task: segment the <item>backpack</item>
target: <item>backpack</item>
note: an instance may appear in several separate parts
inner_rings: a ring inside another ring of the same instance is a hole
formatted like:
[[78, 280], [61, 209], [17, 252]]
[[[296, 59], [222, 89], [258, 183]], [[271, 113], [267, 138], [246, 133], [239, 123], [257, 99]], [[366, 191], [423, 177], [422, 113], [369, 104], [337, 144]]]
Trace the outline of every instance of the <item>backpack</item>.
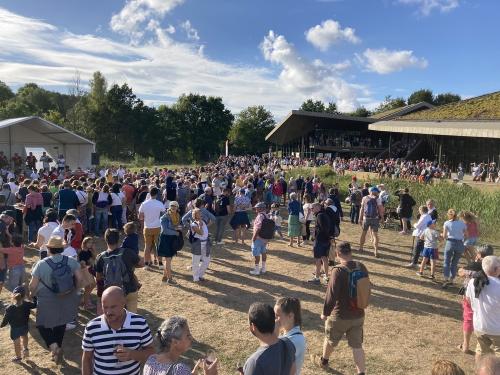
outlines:
[[364, 206], [364, 214], [365, 218], [374, 219], [379, 217], [377, 198], [369, 198], [366, 202]]
[[44, 283], [42, 279], [39, 279], [45, 287], [55, 294], [59, 296], [63, 296], [69, 294], [74, 290], [76, 285], [73, 272], [72, 271], [68, 264], [68, 256], [63, 256], [62, 262], [55, 262], [51, 259], [47, 257], [46, 264], [50, 267], [52, 271], [51, 276], [51, 282], [52, 286], [49, 286]]
[[369, 300], [371, 293], [371, 285], [370, 280], [367, 273], [361, 270], [361, 266], [359, 262], [355, 262], [356, 265], [354, 269], [350, 269], [349, 267], [340, 265], [334, 267], [346, 271], [348, 274], [348, 282], [349, 304], [349, 310], [366, 309], [369, 304]]
[[327, 207], [325, 210], [325, 214], [328, 216], [329, 220], [329, 235], [331, 238], [335, 238], [339, 236], [340, 232], [340, 225], [339, 227], [340, 219], [338, 208], [335, 212], [331, 207]]
[[130, 276], [127, 268], [123, 258], [124, 253], [125, 249], [121, 248], [117, 254], [108, 255], [107, 253], [102, 254], [102, 258], [104, 262], [103, 267], [104, 289], [110, 286], [117, 286], [124, 289], [124, 284], [130, 282]]
[[273, 238], [274, 237], [275, 227], [275, 223], [274, 221], [263, 214], [264, 218], [262, 222], [261, 227], [258, 233], [259, 237], [269, 240]]

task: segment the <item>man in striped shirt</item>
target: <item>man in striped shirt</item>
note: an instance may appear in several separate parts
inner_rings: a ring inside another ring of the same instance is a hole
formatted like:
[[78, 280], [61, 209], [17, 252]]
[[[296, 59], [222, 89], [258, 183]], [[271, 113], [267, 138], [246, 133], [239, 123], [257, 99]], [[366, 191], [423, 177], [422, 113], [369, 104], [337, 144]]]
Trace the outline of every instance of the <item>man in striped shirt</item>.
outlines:
[[145, 362], [154, 352], [152, 335], [145, 319], [141, 316], [130, 312], [125, 309], [125, 295], [121, 288], [113, 286], [106, 289], [102, 296], [102, 303], [103, 315], [89, 321], [85, 329], [82, 344], [83, 353], [82, 358], [82, 375], [105, 375], [109, 374], [118, 375], [122, 374], [133, 375], [139, 375], [141, 363]]

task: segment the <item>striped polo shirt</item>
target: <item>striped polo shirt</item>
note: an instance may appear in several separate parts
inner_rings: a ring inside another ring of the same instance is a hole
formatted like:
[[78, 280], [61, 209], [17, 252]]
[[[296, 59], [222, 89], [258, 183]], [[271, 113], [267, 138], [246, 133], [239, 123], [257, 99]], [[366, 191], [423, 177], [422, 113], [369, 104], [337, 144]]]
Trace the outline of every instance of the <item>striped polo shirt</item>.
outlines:
[[84, 334], [82, 342], [82, 349], [85, 351], [92, 351], [94, 356], [94, 364], [93, 375], [138, 375], [140, 372], [140, 363], [136, 361], [119, 362], [114, 354], [115, 347], [119, 345], [134, 350], [138, 350], [151, 344], [153, 340], [151, 333], [146, 321], [142, 316], [126, 311], [126, 317], [121, 328], [116, 331], [107, 325], [104, 314], [88, 322]]

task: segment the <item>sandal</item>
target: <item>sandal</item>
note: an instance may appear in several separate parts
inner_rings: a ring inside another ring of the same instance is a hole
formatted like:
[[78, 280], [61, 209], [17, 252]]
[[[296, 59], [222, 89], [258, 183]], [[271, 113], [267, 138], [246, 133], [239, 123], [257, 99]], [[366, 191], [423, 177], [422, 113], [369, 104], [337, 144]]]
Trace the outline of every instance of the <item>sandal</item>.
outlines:
[[20, 363], [22, 360], [22, 358], [15, 356], [17, 357], [14, 357], [10, 360], [14, 363]]
[[457, 350], [458, 349], [464, 353], [465, 354], [474, 355], [475, 353], [471, 350], [469, 349], [465, 351], [463, 349], [463, 345], [461, 344], [457, 346]]

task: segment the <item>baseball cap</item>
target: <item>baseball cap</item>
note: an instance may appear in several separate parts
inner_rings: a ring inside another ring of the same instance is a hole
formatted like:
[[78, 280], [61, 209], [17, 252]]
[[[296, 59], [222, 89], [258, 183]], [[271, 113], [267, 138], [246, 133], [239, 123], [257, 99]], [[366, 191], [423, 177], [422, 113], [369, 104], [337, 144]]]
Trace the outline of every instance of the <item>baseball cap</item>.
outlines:
[[369, 190], [370, 193], [380, 193], [380, 190], [376, 187], [371, 187]]
[[255, 209], [264, 208], [264, 209], [266, 208], [266, 204], [263, 202], [258, 202], [254, 207]]

